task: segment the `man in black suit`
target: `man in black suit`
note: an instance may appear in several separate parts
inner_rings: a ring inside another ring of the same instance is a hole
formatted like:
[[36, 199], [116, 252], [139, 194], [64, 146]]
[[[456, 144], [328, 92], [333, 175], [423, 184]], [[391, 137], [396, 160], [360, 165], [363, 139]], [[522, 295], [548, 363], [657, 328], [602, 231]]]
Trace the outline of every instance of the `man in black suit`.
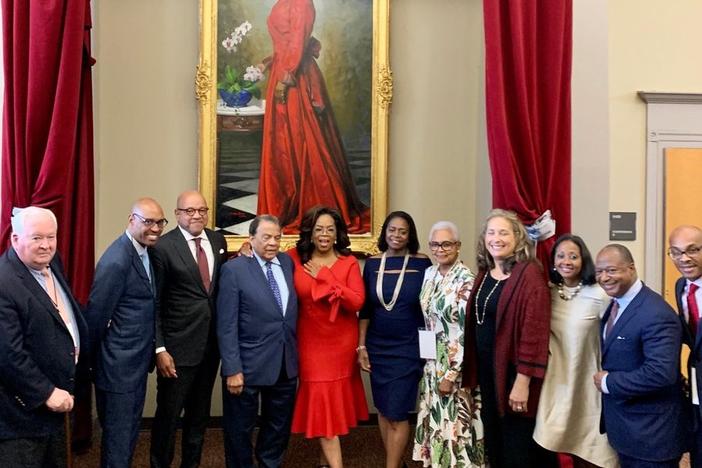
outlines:
[[148, 372], [154, 356], [156, 289], [151, 257], [151, 250], [158, 240], [167, 222], [160, 205], [152, 198], [142, 198], [134, 203], [128, 219], [127, 231], [117, 238], [105, 251], [97, 265], [86, 314], [90, 332], [90, 342], [95, 380], [97, 413], [102, 427], [101, 456], [101, 467], [128, 468], [135, 448], [144, 405]]
[[78, 358], [86, 355], [82, 351], [87, 340], [87, 328], [77, 304], [64, 277], [59, 260], [55, 257], [57, 241], [57, 221], [51, 210], [35, 207], [28, 207], [15, 215], [12, 220], [11, 247], [0, 258], [0, 382], [0, 467], [28, 466], [65, 467], [67, 459], [65, 421], [74, 404], [73, 396]]
[[668, 254], [682, 276], [677, 281], [675, 287], [675, 294], [678, 312], [684, 329], [683, 340], [690, 348], [691, 352], [688, 361], [688, 374], [690, 385], [690, 397], [692, 425], [694, 432], [690, 454], [693, 468], [702, 467], [702, 413], [699, 401], [699, 393], [702, 388], [702, 338], [700, 334], [700, 308], [702, 308], [702, 229], [696, 226], [684, 225], [676, 228], [670, 233]]
[[210, 413], [212, 391], [219, 363], [216, 330], [215, 301], [219, 268], [226, 259], [227, 248], [224, 236], [205, 227], [208, 221], [208, 206], [203, 196], [197, 191], [186, 191], [178, 197], [175, 212], [178, 226], [163, 236], [154, 249], [154, 267], [158, 280], [159, 306], [156, 317], [157, 406], [151, 440], [151, 467], [169, 467], [174, 455], [176, 427], [179, 416], [184, 410], [181, 467], [197, 467], [200, 461], [205, 432]]
[[254, 219], [249, 228], [252, 257], [242, 256], [226, 263], [222, 269], [217, 302], [217, 331], [222, 360], [224, 427], [226, 464], [228, 468], [254, 468], [254, 456], [252, 436], [261, 402], [261, 423], [255, 449], [255, 456], [260, 468], [279, 468], [289, 439], [297, 381], [298, 367], [296, 328], [298, 305], [293, 283], [293, 263], [289, 256], [280, 252], [281, 228], [277, 217], [262, 215]]

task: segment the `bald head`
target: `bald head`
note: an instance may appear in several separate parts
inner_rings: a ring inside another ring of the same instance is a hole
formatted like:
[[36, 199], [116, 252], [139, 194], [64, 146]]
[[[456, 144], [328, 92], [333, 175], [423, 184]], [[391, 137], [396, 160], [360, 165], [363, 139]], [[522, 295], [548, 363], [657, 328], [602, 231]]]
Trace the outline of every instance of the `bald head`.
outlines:
[[167, 222], [160, 204], [151, 198], [140, 198], [133, 204], [128, 223], [127, 229], [131, 236], [140, 244], [146, 247], [155, 245], [158, 240]]
[[197, 237], [201, 234], [208, 222], [208, 208], [206, 200], [200, 192], [192, 190], [181, 193], [178, 198], [175, 213], [176, 219], [180, 227], [192, 235]]
[[674, 228], [669, 237], [669, 246], [668, 253], [680, 273], [688, 280], [693, 281], [702, 277], [702, 228], [692, 225], [684, 225]]

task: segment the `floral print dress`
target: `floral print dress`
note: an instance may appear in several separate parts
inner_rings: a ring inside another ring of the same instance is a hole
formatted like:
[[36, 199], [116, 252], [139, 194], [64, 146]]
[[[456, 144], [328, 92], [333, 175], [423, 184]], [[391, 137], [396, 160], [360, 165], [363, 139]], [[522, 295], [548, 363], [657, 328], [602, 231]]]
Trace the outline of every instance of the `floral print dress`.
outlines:
[[[413, 460], [422, 461], [424, 467], [451, 468], [484, 467], [485, 463], [482, 423], [480, 419], [480, 402], [479, 391], [470, 392], [460, 387], [466, 312], [466, 301], [473, 284], [474, 276], [468, 267], [457, 261], [444, 277], [438, 270], [438, 266], [432, 266], [426, 270], [420, 298], [426, 326], [436, 332], [436, 359], [427, 359], [420, 384], [420, 398], [413, 454]], [[439, 392], [439, 383], [445, 378], [454, 382], [452, 392], [444, 397]]]

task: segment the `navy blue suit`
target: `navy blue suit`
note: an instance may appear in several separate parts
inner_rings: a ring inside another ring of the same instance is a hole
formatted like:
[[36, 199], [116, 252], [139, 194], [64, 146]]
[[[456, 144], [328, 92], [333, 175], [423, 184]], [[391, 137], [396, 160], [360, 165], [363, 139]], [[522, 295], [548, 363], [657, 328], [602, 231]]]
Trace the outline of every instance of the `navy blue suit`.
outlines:
[[[56, 387], [73, 394], [76, 374], [74, 343], [68, 329], [48, 295], [19, 258], [13, 248], [9, 248], [0, 258], [0, 352], [0, 440], [43, 437], [50, 435], [60, 430], [64, 423], [64, 414], [49, 411], [44, 404]], [[50, 265], [53, 277], [68, 296], [80, 337], [81, 349], [81, 361], [87, 357], [87, 328], [79, 306], [73, 297], [63, 274], [59, 259], [55, 256]]]
[[[282, 267], [289, 293], [285, 316], [281, 312], [257, 258], [239, 257], [226, 263], [221, 271], [217, 304], [217, 332], [222, 362], [225, 453], [228, 467], [253, 467], [251, 436], [256, 420], [259, 395], [261, 399], [262, 422], [256, 446], [256, 457], [260, 467], [279, 467], [289, 437], [298, 370], [296, 335], [298, 305], [293, 282], [293, 262], [286, 254], [280, 253], [277, 257]], [[242, 372], [244, 376], [244, 389], [241, 395], [231, 395], [226, 387], [226, 377]]]
[[[682, 327], [674, 311], [660, 296], [644, 285], [624, 311], [602, 344], [602, 368], [608, 372], [606, 384], [610, 394], [603, 394], [602, 426], [612, 446], [622, 457], [651, 462], [668, 462], [678, 459], [687, 448], [687, 430], [683, 406], [683, 395], [680, 374], [680, 354]], [[603, 329], [609, 317], [611, 305], [603, 316], [602, 325]]]
[[135, 445], [143, 409], [148, 371], [154, 357], [155, 314], [156, 304], [155, 289], [131, 240], [124, 233], [108, 247], [97, 264], [86, 315], [90, 331], [91, 347], [93, 351], [97, 409], [103, 430], [101, 462], [103, 466], [128, 468]]
[[[702, 321], [698, 321], [698, 328], [694, 342], [687, 321], [685, 320], [682, 297], [686, 283], [686, 279], [683, 276], [676, 281], [675, 288], [675, 292], [676, 302], [680, 320], [683, 327], [683, 343], [687, 344], [690, 348], [690, 353], [687, 364], [688, 371], [688, 375], [691, 379], [691, 370], [695, 369], [698, 393], [702, 390], [702, 338], [701, 334], [702, 328]], [[691, 438], [692, 446], [690, 447], [691, 463], [693, 468], [702, 467], [702, 405], [693, 405], [691, 399], [687, 400], [690, 419]]]

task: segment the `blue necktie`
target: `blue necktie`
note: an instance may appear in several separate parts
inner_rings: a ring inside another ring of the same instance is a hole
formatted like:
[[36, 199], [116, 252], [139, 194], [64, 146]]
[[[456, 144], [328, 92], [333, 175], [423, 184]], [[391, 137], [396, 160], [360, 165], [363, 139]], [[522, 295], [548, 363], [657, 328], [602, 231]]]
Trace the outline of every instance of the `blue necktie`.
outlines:
[[266, 275], [269, 286], [272, 291], [276, 301], [279, 307], [281, 312], [283, 312], [282, 300], [280, 290], [272, 272], [272, 264], [270, 261], [265, 263], [267, 268]]
[[150, 282], [151, 280], [150, 261], [149, 260], [148, 254], [145, 252], [140, 255], [148, 280], [149, 279]]

